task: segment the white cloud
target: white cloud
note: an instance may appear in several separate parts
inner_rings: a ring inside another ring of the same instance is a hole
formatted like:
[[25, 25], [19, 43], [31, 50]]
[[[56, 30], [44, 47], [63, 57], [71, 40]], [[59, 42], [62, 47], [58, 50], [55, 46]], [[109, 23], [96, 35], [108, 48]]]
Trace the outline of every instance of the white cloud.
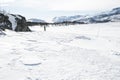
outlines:
[[10, 3], [16, 1], [14, 0], [0, 0], [0, 8], [5, 6], [9, 6]]
[[14, 2], [16, 0], [0, 0], [0, 3], [3, 4], [11, 2]]
[[13, 2], [12, 6], [10, 3], [11, 6], [18, 7], [31, 8], [35, 8], [41, 10], [66, 10], [70, 11], [77, 10], [97, 10], [97, 9], [101, 10], [99, 9], [112, 8], [120, 5], [120, 0], [3, 0], [4, 3]]
[[[84, 12], [89, 13], [91, 11], [96, 12], [94, 11], [98, 12], [97, 11], [99, 12], [106, 9], [110, 9], [109, 10], [116, 7], [120, 7], [120, 0], [0, 0], [1, 5], [2, 5], [2, 9], [6, 9], [5, 10], [16, 14], [20, 14], [26, 16], [28, 18], [38, 17], [43, 19], [50, 18], [51, 20], [51, 17], [66, 15], [73, 15], [80, 14], [80, 12]], [[0, 7], [1, 9], [1, 6]]]
[[111, 8], [117, 6], [119, 6], [120, 4], [120, 0], [115, 0], [117, 1], [113, 0], [71, 0], [73, 1], [67, 0], [60, 0], [56, 3], [52, 3], [54, 4], [50, 6], [52, 10], [95, 10], [100, 9]]

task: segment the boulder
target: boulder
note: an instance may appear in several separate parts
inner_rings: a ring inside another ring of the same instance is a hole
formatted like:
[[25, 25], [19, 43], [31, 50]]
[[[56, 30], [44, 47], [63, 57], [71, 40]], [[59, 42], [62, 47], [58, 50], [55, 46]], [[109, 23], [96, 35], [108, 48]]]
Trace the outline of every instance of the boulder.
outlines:
[[27, 25], [26, 26], [26, 21], [25, 17], [24, 17], [20, 15], [10, 14], [0, 13], [0, 29], [3, 30], [8, 29], [13, 30], [18, 32], [22, 31], [26, 32], [27, 31], [31, 31]]

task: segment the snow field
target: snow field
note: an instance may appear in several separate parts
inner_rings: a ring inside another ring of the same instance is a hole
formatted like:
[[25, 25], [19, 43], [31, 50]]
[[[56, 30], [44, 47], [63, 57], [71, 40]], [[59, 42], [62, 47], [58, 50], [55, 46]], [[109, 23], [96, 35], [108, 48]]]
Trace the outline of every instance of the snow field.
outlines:
[[120, 32], [120, 23], [106, 23], [104, 24], [91, 24], [87, 25], [65, 26], [59, 26], [57, 27], [53, 26], [47, 27], [47, 31], [45, 32], [44, 32], [42, 27], [36, 26], [30, 28], [35, 32], [19, 33], [14, 32], [7, 30], [5, 33], [8, 35], [0, 37], [0, 73], [0, 80], [120, 80], [120, 36], [119, 38]]

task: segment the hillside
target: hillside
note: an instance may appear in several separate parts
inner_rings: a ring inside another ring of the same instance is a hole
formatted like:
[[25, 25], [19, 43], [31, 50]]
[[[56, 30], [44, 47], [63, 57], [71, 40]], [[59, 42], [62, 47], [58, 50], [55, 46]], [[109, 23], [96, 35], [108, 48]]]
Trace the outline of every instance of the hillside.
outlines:
[[99, 23], [112, 22], [116, 22], [120, 21], [120, 7], [116, 8], [115, 8], [110, 11], [99, 13], [100, 14], [89, 16], [91, 15], [81, 15], [69, 16], [65, 16], [57, 17], [53, 18], [53, 22], [55, 23], [68, 22], [72, 22], [85, 23]]

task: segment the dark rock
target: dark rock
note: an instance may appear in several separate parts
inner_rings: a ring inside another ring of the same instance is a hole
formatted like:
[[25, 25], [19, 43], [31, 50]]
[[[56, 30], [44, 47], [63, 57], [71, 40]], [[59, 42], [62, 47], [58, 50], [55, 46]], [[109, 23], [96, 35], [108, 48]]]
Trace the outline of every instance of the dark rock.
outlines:
[[[31, 31], [27, 25], [26, 26], [26, 21], [25, 17], [21, 16], [21, 15], [7, 14], [0, 13], [0, 29], [3, 30], [7, 29], [17, 31], [17, 32], [22, 31], [26, 32], [27, 31]], [[10, 21], [10, 17], [12, 17], [12, 18]], [[16, 20], [12, 20], [13, 18]], [[14, 22], [13, 23], [13, 21], [14, 21]], [[16, 24], [13, 24], [14, 23]], [[15, 28], [15, 29], [14, 30], [14, 28]]]
[[1, 29], [0, 32], [0, 37], [2, 35], [6, 35]]

